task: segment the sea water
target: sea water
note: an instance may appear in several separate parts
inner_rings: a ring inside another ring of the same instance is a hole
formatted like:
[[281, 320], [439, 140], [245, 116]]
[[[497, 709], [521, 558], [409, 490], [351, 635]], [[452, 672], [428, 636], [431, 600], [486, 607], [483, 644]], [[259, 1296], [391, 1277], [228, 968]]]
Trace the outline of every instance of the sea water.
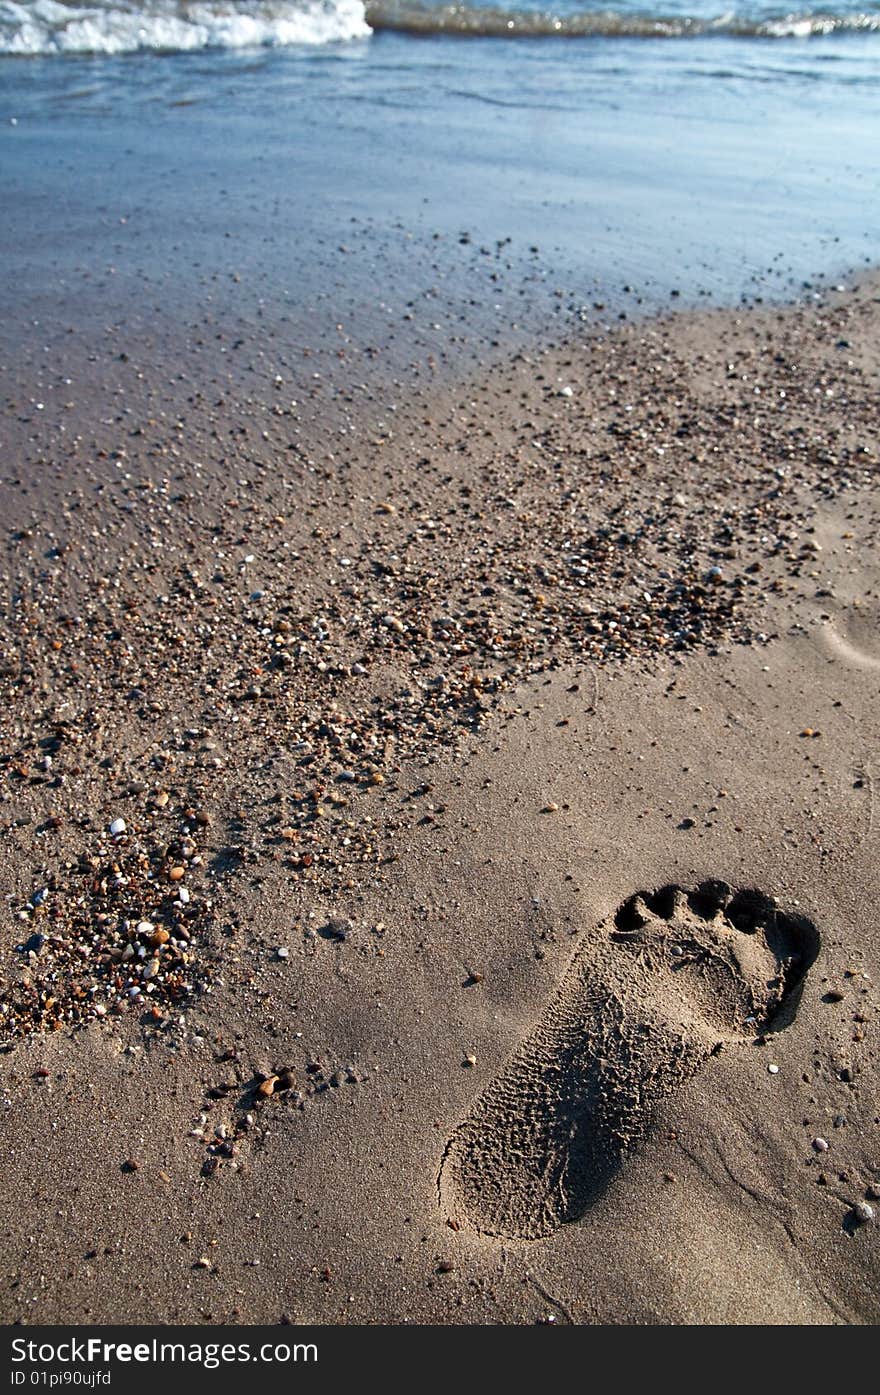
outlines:
[[788, 295], [816, 277], [835, 276], [880, 260], [880, 5], [837, 0], [796, 11], [762, 0], [624, 0], [591, 6], [579, 0], [440, 5], [407, 0], [124, 0], [69, 4], [56, 0], [0, 0], [0, 310], [8, 320], [24, 302], [73, 319], [86, 292], [120, 315], [127, 295], [166, 312], [185, 302], [220, 307], [226, 285], [248, 287], [251, 311], [269, 317], [282, 305], [322, 326], [363, 317], [362, 338], [382, 338], [384, 321], [399, 323], [411, 298], [438, 292], [437, 334], [488, 312], [496, 330], [527, 319], [534, 307], [585, 315], [632, 288], [644, 301]]

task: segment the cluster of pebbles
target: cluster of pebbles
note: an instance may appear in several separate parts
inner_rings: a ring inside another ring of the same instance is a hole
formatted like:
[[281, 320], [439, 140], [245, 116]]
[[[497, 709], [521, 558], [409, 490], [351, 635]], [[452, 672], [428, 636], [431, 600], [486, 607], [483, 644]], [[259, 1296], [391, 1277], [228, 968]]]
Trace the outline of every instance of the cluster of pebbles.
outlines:
[[[858, 305], [781, 318], [759, 350], [728, 347], [729, 361], [681, 356], [674, 321], [505, 365], [464, 397], [438, 389], [430, 399], [391, 403], [392, 386], [335, 395], [332, 413], [315, 406], [310, 426], [273, 391], [259, 398], [184, 396], [160, 421], [144, 374], [132, 379], [125, 415], [108, 421], [71, 401], [63, 435], [11, 439], [18, 473], [6, 479], [9, 519], [4, 574], [9, 603], [0, 643], [0, 852], [18, 869], [47, 866], [45, 878], [11, 909], [16, 936], [4, 936], [0, 1029], [4, 1039], [134, 1009], [156, 1019], [183, 1006], [212, 974], [209, 923], [227, 871], [270, 850], [305, 888], [331, 895], [392, 855], [389, 830], [418, 812], [412, 777], [483, 726], [524, 679], [570, 664], [652, 663], [723, 643], [763, 643], [763, 597], [811, 579], [817, 556], [809, 520], [816, 497], [872, 487], [876, 408], [856, 361], [843, 353], [828, 367], [828, 341], [858, 329]], [[211, 896], [183, 896], [200, 859], [211, 861]], [[59, 487], [32, 496], [29, 471]], [[122, 804], [126, 830], [108, 832]], [[211, 829], [196, 816], [207, 807], [217, 814]]]
[[[266, 1130], [265, 1111], [270, 1105], [280, 1103], [287, 1108], [304, 1110], [309, 1102], [331, 1091], [360, 1083], [363, 1077], [353, 1064], [331, 1068], [309, 1058], [299, 1069], [291, 1065], [282, 1065], [246, 1078], [236, 1070], [206, 1091], [201, 1112], [190, 1131], [190, 1136], [204, 1144], [205, 1152], [201, 1170], [203, 1176], [214, 1176], [226, 1163], [237, 1169], [241, 1164], [242, 1151], [245, 1145], [258, 1146], [264, 1139]], [[235, 1062], [237, 1058], [235, 1051], [229, 1051], [221, 1059]]]
[[204, 865], [202, 851], [204, 827], [196, 811], [187, 811], [180, 834], [166, 843], [155, 825], [133, 830], [120, 817], [75, 861], [63, 861], [16, 915], [23, 938], [15, 947], [16, 964], [13, 972], [0, 978], [0, 1041], [136, 1010], [151, 1024], [160, 1024], [185, 1007], [203, 984], [203, 972], [194, 961], [196, 948], [213, 916], [212, 901], [191, 889]]

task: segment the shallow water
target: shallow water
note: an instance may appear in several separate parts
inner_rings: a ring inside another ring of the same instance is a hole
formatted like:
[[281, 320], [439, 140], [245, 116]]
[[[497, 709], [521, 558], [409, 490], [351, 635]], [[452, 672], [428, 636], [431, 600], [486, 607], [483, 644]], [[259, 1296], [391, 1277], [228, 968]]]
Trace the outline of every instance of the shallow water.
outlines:
[[[525, 3], [510, 12], [515, 41], [470, 33], [500, 13], [386, 3], [363, 10], [357, 0], [315, 5], [220, 3], [77, 7], [0, 0], [0, 34], [47, 53], [0, 58], [0, 162], [6, 195], [0, 219], [0, 244], [7, 272], [0, 301], [6, 315], [27, 301], [48, 315], [75, 317], [84, 292], [119, 316], [135, 291], [143, 310], [220, 309], [234, 277], [236, 307], [244, 317], [290, 310], [303, 340], [343, 318], [360, 340], [380, 339], [411, 298], [435, 295], [438, 315], [423, 324], [423, 340], [480, 321], [487, 338], [620, 303], [624, 283], [652, 304], [709, 295], [718, 301], [790, 293], [808, 280], [880, 260], [880, 8], [835, 3], [796, 19], [764, 3], [722, 13], [710, 0], [674, 0], [661, 10], [687, 37], [636, 37], [616, 30], [654, 24], [657, 14], [632, 2], [590, 12], [577, 0], [555, 7], [561, 37], [521, 37]], [[69, 49], [110, 44], [141, 35], [137, 52], [86, 54]], [[365, 13], [379, 23], [410, 24], [418, 14], [426, 35], [366, 28]], [[563, 38], [587, 16], [597, 34]], [[452, 23], [469, 34], [434, 32]], [[364, 36], [324, 40], [338, 30]]]

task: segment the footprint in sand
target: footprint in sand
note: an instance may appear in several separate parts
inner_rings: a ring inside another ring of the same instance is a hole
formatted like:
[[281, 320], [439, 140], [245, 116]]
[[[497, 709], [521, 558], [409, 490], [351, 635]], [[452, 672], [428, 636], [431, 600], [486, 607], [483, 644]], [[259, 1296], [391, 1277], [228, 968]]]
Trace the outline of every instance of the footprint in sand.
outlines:
[[818, 933], [807, 918], [781, 911], [772, 899], [755, 889], [734, 890], [721, 881], [710, 881], [689, 892], [669, 885], [654, 893], [641, 892], [625, 902], [576, 955], [547, 1014], [504, 1071], [487, 1088], [447, 1144], [439, 1179], [441, 1201], [450, 1219], [490, 1235], [536, 1240], [581, 1217], [609, 1184], [626, 1153], [645, 1132], [653, 1105], [695, 1074], [724, 1043], [752, 1040], [761, 1033], [783, 1029], [793, 1017], [803, 980], [819, 949]]
[[[857, 669], [870, 672], [880, 671], [880, 658], [872, 651], [871, 646], [876, 636], [876, 628], [874, 624], [857, 626], [851, 624], [850, 629], [854, 632], [848, 635], [841, 632], [834, 622], [829, 621], [822, 628], [819, 633], [821, 643], [830, 656], [840, 660]], [[867, 634], [863, 636], [863, 629], [867, 629]], [[858, 642], [865, 638], [866, 644]]]

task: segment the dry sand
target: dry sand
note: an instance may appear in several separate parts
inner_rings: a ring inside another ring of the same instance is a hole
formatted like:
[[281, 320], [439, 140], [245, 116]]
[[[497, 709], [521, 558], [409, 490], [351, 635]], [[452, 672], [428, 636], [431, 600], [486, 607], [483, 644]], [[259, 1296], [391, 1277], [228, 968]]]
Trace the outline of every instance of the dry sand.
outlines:
[[878, 709], [878, 282], [792, 309], [681, 315], [632, 325], [493, 366], [477, 381], [410, 392], [365, 382], [330, 400], [221, 382], [147, 373], [132, 343], [101, 366], [102, 393], [10, 405], [3, 426], [4, 618], [0, 878], [10, 907], [0, 931], [3, 1202], [0, 1316], [8, 1322], [864, 1323], [880, 1316], [880, 1100], [876, 1080], [878, 938], [875, 791]]

